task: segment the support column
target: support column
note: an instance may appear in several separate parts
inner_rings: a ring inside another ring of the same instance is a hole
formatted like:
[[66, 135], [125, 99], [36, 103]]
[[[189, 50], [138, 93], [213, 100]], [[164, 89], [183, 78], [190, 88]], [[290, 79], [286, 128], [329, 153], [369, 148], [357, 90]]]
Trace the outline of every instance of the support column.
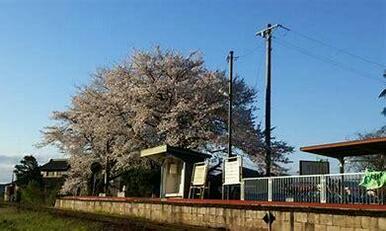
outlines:
[[346, 195], [344, 183], [344, 166], [345, 162], [344, 157], [341, 157], [338, 159], [340, 163], [339, 165], [340, 169], [340, 174], [342, 174], [341, 177], [341, 187], [340, 187], [342, 199], [342, 203], [346, 203]]
[[342, 175], [344, 172], [344, 168], [345, 162], [344, 157], [340, 157], [342, 158], [338, 158], [339, 162], [340, 162], [339, 166], [340, 172]]
[[268, 201], [272, 201], [272, 178], [269, 178], [267, 179], [268, 183]]
[[245, 181], [243, 180], [241, 180], [240, 189], [240, 200], [244, 200], [245, 198]]
[[320, 203], [326, 203], [327, 201], [327, 191], [326, 176], [324, 175], [323, 174], [320, 178]]

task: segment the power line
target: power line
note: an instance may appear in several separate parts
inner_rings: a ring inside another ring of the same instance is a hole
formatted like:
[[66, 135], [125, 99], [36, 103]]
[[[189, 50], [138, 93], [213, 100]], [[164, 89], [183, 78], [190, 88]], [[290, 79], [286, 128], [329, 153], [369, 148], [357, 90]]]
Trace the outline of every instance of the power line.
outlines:
[[330, 64], [344, 70], [349, 71], [356, 74], [361, 77], [369, 79], [383, 83], [384, 82], [379, 79], [377, 79], [369, 76], [371, 75], [367, 73], [364, 73], [356, 69], [343, 64], [333, 59], [313, 53], [302, 47], [295, 45], [291, 43], [282, 41], [275, 38], [275, 41], [280, 45], [297, 51], [305, 55], [326, 63]]
[[255, 82], [254, 86], [257, 87], [257, 85], [260, 80], [259, 81], [260, 76], [262, 79], [264, 76], [264, 67], [263, 69], [265, 54], [263, 53], [261, 53], [259, 58], [258, 60], [257, 67]]
[[381, 68], [386, 68], [386, 65], [375, 61], [368, 58], [364, 57], [358, 55], [335, 46], [329, 44], [325, 42], [312, 37], [299, 32], [295, 31], [292, 29], [289, 30], [289, 31], [299, 36], [309, 40], [320, 44], [326, 47], [337, 50], [338, 52], [343, 53], [354, 58], [356, 58], [365, 62]]
[[246, 57], [251, 55], [255, 53], [256, 51], [261, 50], [262, 50], [262, 47], [259, 46], [248, 50], [244, 53], [240, 55], [237, 56], [238, 59]]

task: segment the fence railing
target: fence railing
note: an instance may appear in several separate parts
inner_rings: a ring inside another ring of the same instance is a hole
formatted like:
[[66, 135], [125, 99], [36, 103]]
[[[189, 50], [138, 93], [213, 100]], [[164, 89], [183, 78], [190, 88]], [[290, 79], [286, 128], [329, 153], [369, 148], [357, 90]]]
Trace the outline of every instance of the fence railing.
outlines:
[[243, 200], [274, 201], [301, 202], [326, 203], [335, 203], [344, 204], [348, 203], [357, 204], [386, 204], [386, 194], [385, 189], [369, 190], [359, 185], [365, 173], [347, 173], [343, 174], [312, 175], [290, 176], [269, 177], [253, 178], [244, 178], [241, 185], [241, 196]]

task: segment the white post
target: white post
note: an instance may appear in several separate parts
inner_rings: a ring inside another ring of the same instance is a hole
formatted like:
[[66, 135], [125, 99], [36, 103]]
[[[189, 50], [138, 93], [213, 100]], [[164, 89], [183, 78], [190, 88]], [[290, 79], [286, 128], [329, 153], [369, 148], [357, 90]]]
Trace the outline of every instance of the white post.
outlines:
[[240, 200], [244, 200], [245, 194], [245, 184], [244, 180], [241, 180], [240, 187]]
[[272, 201], [272, 178], [268, 178], [268, 201]]
[[326, 175], [325, 177], [325, 175], [321, 175], [320, 178], [320, 203], [326, 203], [327, 197], [326, 199], [327, 195]]
[[183, 162], [183, 166], [181, 172], [181, 181], [179, 190], [179, 194], [183, 197], [181, 198], [185, 198], [185, 172], [186, 164], [187, 163]]
[[164, 170], [166, 169], [164, 169], [166, 165], [165, 166], [166, 161], [163, 161], [162, 165], [161, 166], [161, 175], [160, 190], [160, 198], [165, 198], [165, 191], [164, 193], [165, 188], [164, 181], [165, 183], [165, 178], [164, 174], [165, 174], [168, 172]]

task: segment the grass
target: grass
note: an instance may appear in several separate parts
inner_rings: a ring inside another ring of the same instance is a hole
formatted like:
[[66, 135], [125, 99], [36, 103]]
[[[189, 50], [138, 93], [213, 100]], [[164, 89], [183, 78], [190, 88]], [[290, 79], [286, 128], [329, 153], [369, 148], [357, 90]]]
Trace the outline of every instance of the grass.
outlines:
[[46, 207], [35, 206], [23, 204], [0, 203], [0, 231], [120, 231], [124, 230], [129, 231], [191, 231], [220, 230], [202, 227], [181, 225], [177, 224], [162, 224], [150, 222], [144, 219], [108, 214], [88, 213], [76, 211], [57, 209]]
[[31, 211], [23, 209], [19, 209], [11, 207], [6, 207], [4, 208], [0, 207], [0, 230], [9, 231], [40, 231], [45, 230], [56, 231], [98, 231], [103, 229], [102, 224], [96, 222], [86, 221], [80, 219], [63, 217], [58, 217], [51, 214], [47, 212], [41, 211]]

